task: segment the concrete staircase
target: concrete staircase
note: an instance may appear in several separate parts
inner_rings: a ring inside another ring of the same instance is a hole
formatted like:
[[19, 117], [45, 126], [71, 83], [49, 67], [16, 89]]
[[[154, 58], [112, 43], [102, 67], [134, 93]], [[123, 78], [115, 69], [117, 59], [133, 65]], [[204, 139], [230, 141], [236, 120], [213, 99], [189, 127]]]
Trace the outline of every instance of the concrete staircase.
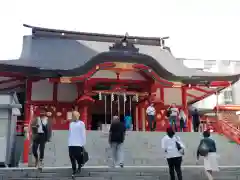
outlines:
[[[125, 157], [125, 168], [120, 168], [112, 169], [107, 167], [111, 164], [110, 152], [108, 146], [108, 133], [96, 131], [89, 131], [87, 134], [87, 144], [86, 148], [90, 155], [90, 159], [80, 175], [75, 179], [88, 180], [126, 180], [150, 180], [169, 179], [166, 161], [161, 146], [161, 140], [165, 133], [155, 132], [128, 132], [126, 138], [124, 145]], [[0, 169], [0, 179], [18, 180], [39, 179], [44, 180], [51, 179], [62, 180], [71, 179], [71, 170], [69, 169], [70, 165], [68, 154], [67, 139], [67, 131], [55, 131], [51, 142], [47, 144], [45, 156], [45, 167], [42, 172], [30, 168], [20, 169]], [[214, 174], [215, 180], [234, 180], [240, 177], [240, 158], [239, 153], [240, 147], [236, 144], [230, 143], [230, 141], [223, 136], [217, 134], [213, 134], [212, 137], [217, 143], [217, 149], [220, 156], [219, 163], [222, 167], [220, 172]], [[202, 138], [200, 133], [178, 133], [182, 140], [186, 146], [186, 152], [183, 161], [183, 177], [187, 180], [205, 180], [206, 178], [203, 168], [203, 161], [200, 162], [200, 166], [196, 166], [196, 150], [200, 140]]]
[[[159, 132], [128, 132], [124, 146], [125, 150], [125, 166], [163, 166], [167, 165], [164, 156], [164, 154], [161, 148], [161, 138], [166, 134]], [[108, 140], [108, 134], [106, 133], [95, 131], [89, 131], [87, 135], [87, 144], [86, 148], [89, 153], [90, 159], [86, 166], [108, 166], [112, 159], [108, 158], [111, 154], [109, 149]], [[68, 154], [67, 139], [67, 131], [55, 131], [51, 142], [47, 144], [45, 156], [45, 166], [51, 167], [56, 166], [70, 166]], [[233, 166], [240, 165], [240, 156], [236, 155], [240, 153], [240, 147], [236, 144], [230, 143], [229, 140], [224, 137], [217, 134], [213, 134], [212, 137], [216, 141], [217, 145], [217, 149], [220, 157], [219, 161], [220, 165], [226, 166], [230, 165]], [[177, 135], [181, 137], [186, 146], [186, 151], [183, 162], [183, 165], [196, 165], [196, 150], [198, 145], [201, 138], [201, 133], [178, 133]]]

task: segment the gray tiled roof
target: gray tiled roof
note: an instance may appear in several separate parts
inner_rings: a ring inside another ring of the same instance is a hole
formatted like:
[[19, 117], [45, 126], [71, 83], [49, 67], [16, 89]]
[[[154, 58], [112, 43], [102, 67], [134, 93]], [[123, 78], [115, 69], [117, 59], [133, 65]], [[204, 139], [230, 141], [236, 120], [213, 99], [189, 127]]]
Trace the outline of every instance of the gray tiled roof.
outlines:
[[[12, 70], [17, 70], [30, 71], [36, 74], [45, 71], [50, 73], [58, 71], [63, 73], [75, 70], [75, 75], [77, 70], [80, 75], [86, 73], [84, 69], [91, 69], [93, 65], [92, 61], [95, 57], [104, 52], [108, 53], [109, 49], [120, 36], [92, 34], [94, 35], [85, 33], [69, 32], [70, 36], [61, 36], [60, 30], [52, 30], [39, 28], [33, 28], [33, 36], [24, 36], [22, 52], [20, 59], [16, 60], [0, 61], [0, 64], [8, 66], [6, 67], [0, 66], [0, 70], [5, 70], [9, 68]], [[207, 72], [203, 72], [188, 68], [183, 65], [181, 61], [175, 59], [175, 57], [167, 50], [161, 48], [157, 43], [157, 39], [153, 39], [144, 38], [136, 41], [135, 45], [139, 50], [139, 54], [125, 55], [123, 52], [119, 53], [113, 53], [115, 56], [108, 57], [106, 61], [136, 62], [143, 63], [150, 66], [156, 72], [160, 75], [172, 77], [183, 77], [193, 80], [201, 78], [208, 78], [210, 77], [220, 79], [223, 77], [236, 80], [239, 76], [229, 76], [225, 74], [220, 74]], [[99, 63], [105, 61], [104, 57], [99, 58]], [[68, 32], [64, 31], [64, 34], [68, 35]], [[55, 31], [59, 34], [50, 34], [55, 33]], [[14, 69], [14, 67], [18, 67], [18, 69]], [[137, 55], [134, 60], [134, 55]]]

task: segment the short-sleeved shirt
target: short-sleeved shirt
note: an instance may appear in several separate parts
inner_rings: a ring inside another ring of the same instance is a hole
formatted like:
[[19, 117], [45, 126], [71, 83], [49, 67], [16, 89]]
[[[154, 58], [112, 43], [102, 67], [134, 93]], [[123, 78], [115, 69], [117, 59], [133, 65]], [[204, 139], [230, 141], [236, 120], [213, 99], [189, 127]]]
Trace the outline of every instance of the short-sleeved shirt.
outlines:
[[170, 108], [171, 113], [170, 116], [178, 116], [179, 112], [178, 108], [172, 108], [174, 107]]

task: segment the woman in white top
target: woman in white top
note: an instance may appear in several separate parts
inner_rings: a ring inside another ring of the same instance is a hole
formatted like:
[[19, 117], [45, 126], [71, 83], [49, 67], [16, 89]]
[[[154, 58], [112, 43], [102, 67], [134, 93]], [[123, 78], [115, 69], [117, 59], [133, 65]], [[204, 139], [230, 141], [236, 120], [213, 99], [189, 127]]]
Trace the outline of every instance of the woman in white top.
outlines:
[[[76, 173], [81, 171], [81, 169], [83, 161], [83, 149], [86, 143], [86, 131], [84, 122], [79, 120], [80, 114], [79, 112], [75, 111], [73, 111], [72, 120], [70, 123], [69, 128], [68, 145], [69, 151], [69, 155], [72, 166], [72, 177], [74, 177]], [[78, 164], [78, 170], [77, 172], [76, 161]]]
[[161, 143], [163, 151], [164, 149], [166, 159], [167, 159], [168, 164], [169, 168], [169, 172], [171, 180], [175, 180], [175, 170], [178, 178], [178, 180], [182, 180], [182, 170], [181, 172], [182, 157], [184, 153], [184, 149], [185, 147], [178, 136], [175, 135], [175, 133], [171, 127], [170, 127], [168, 128], [167, 129], [167, 135], [166, 135], [163, 137]]

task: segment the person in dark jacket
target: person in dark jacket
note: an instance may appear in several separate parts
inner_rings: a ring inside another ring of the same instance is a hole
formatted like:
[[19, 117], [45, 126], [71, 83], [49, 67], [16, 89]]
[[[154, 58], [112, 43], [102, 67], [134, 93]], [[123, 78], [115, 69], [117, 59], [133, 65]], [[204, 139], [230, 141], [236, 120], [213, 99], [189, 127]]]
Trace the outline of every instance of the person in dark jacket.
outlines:
[[208, 152], [206, 156], [204, 156], [204, 167], [206, 175], [207, 176], [209, 180], [211, 180], [213, 179], [212, 172], [215, 171], [215, 172], [219, 171], [218, 162], [218, 157], [216, 152], [217, 152], [216, 144], [214, 140], [210, 138], [210, 132], [211, 131], [207, 130], [203, 132], [203, 137], [205, 137], [201, 140], [197, 150], [197, 163], [201, 154], [200, 151], [202, 145], [205, 144], [206, 147], [207, 145]]
[[[31, 123], [33, 145], [32, 143], [32, 152], [34, 156], [35, 160], [35, 167], [42, 168], [43, 164], [44, 155], [45, 147], [46, 142], [50, 141], [51, 135], [51, 129], [50, 124], [48, 120], [47, 114], [47, 110], [45, 108], [41, 108], [43, 109], [40, 109], [40, 115], [34, 119]], [[38, 153], [38, 148], [39, 150], [39, 156]]]
[[197, 109], [194, 109], [193, 113], [192, 114], [192, 120], [194, 132], [198, 132], [199, 130], [200, 122], [200, 118], [199, 113]]
[[124, 161], [123, 154], [123, 144], [125, 139], [125, 135], [126, 129], [124, 123], [120, 122], [120, 120], [118, 116], [114, 116], [113, 119], [112, 123], [110, 127], [109, 136], [109, 143], [112, 151], [113, 167], [114, 167], [118, 164], [122, 167], [124, 166], [123, 159]]

